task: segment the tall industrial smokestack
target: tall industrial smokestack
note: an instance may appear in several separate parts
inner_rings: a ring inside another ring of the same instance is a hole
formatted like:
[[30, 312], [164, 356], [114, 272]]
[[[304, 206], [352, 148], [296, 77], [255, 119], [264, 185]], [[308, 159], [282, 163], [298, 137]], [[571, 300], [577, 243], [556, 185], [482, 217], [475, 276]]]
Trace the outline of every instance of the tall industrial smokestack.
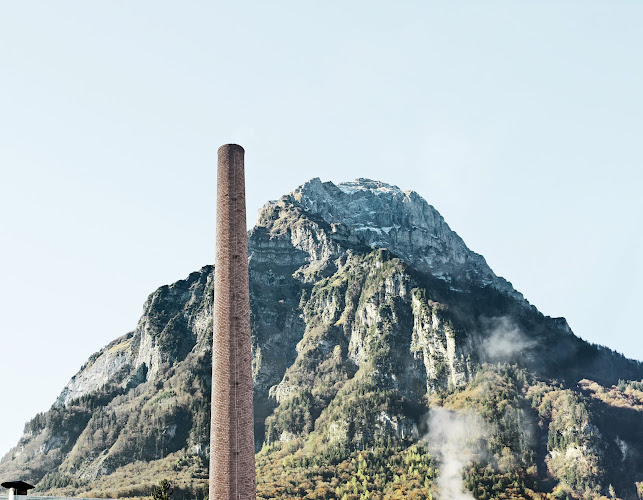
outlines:
[[245, 201], [244, 150], [240, 145], [228, 144], [218, 148], [216, 238], [212, 370], [212, 403], [210, 457], [209, 500], [247, 500], [256, 498], [254, 451], [253, 406], [253, 387], [252, 383], [249, 291]]

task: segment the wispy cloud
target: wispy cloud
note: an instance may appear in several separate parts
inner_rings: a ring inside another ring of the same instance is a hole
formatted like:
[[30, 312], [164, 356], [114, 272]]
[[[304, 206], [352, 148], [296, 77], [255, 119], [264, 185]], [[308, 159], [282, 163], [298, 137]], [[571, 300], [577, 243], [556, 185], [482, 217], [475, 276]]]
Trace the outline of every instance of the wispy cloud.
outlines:
[[535, 341], [529, 339], [508, 317], [498, 317], [487, 320], [487, 327], [489, 332], [482, 343], [482, 351], [488, 361], [509, 361], [524, 353], [536, 345]]
[[424, 437], [432, 454], [436, 455], [440, 463], [440, 471], [437, 481], [440, 499], [451, 500], [474, 500], [473, 496], [463, 488], [462, 473], [464, 468], [470, 461], [478, 459], [486, 452], [481, 440], [490, 434], [489, 426], [473, 411], [457, 412], [440, 407], [435, 407], [430, 409], [428, 417], [428, 432]]

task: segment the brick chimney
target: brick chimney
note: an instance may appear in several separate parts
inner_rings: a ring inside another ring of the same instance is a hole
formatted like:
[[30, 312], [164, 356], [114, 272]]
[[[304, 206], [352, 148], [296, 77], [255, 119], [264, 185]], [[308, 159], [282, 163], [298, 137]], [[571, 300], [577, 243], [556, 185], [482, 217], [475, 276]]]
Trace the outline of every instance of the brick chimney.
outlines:
[[212, 368], [212, 397], [209, 496], [210, 500], [254, 500], [256, 496], [254, 452], [253, 403], [250, 324], [249, 285], [245, 198], [244, 150], [240, 145], [228, 144], [220, 147], [218, 152], [216, 238]]

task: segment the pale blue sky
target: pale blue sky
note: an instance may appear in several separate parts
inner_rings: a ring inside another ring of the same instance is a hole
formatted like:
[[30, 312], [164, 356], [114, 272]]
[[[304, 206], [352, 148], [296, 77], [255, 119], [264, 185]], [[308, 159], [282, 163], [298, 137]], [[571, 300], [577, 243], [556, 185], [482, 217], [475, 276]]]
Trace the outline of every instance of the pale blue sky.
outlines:
[[264, 201], [278, 197], [314, 176], [337, 182], [366, 176], [417, 191], [439, 210], [453, 229], [545, 314], [566, 317], [576, 334], [643, 360], [643, 339], [639, 320], [643, 277], [642, 239], [643, 135], [643, 3], [638, 1], [442, 2], [185, 2], [112, 0], [100, 2], [4, 2], [0, 8], [0, 329], [3, 360], [0, 390], [4, 403], [28, 397], [0, 414], [0, 454], [16, 443], [25, 421], [48, 406], [89, 355], [136, 325], [145, 298], [157, 287], [181, 278], [213, 260], [216, 149], [223, 143], [237, 142], [245, 146], [249, 224]]

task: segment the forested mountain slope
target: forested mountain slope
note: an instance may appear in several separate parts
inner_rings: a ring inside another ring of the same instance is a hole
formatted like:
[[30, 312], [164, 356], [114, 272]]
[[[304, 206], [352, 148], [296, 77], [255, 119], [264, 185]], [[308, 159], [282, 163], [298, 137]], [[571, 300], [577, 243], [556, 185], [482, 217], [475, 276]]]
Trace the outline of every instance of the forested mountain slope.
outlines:
[[[258, 496], [265, 498], [579, 498], [606, 495], [637, 499], [636, 483], [643, 480], [643, 383], [643, 365], [608, 349], [586, 343], [572, 333], [564, 319], [545, 317], [508, 282], [494, 274], [481, 256], [471, 251], [434, 208], [414, 192], [366, 179], [335, 185], [315, 178], [279, 200], [265, 204], [249, 237], [250, 284]], [[138, 327], [93, 355], [63, 390], [50, 410], [27, 423], [21, 441], [0, 461], [0, 477], [17, 477], [36, 484], [41, 492], [96, 496], [145, 496], [159, 479], [170, 478], [177, 486], [176, 497], [202, 498], [207, 492], [212, 319], [213, 268], [208, 265], [182, 281], [160, 288], [148, 297]]]

